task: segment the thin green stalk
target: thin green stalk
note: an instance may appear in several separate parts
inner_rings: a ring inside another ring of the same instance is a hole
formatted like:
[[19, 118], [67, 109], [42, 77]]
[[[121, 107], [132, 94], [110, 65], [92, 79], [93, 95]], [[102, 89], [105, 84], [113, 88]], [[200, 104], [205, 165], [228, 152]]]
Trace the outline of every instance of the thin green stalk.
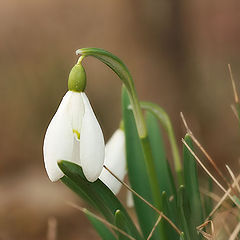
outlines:
[[[154, 164], [153, 159], [150, 143], [147, 135], [146, 137], [142, 138], [140, 138], [142, 146], [146, 164], [149, 180], [152, 190], [154, 203], [157, 208], [158, 209], [162, 211], [163, 209], [162, 198], [161, 200], [160, 190], [158, 184], [157, 174], [156, 173]], [[165, 236], [166, 237], [164, 225], [164, 223], [165, 222], [161, 221], [158, 226], [159, 229], [161, 233], [161, 236]]]
[[170, 143], [172, 151], [174, 162], [175, 169], [177, 177], [178, 183], [180, 185], [184, 184], [184, 180], [182, 166], [180, 157], [178, 147], [177, 145], [175, 135], [172, 127], [171, 124], [168, 133]]
[[155, 169], [154, 163], [153, 162], [153, 158], [151, 150], [150, 142], [149, 141], [148, 136], [145, 137], [140, 139], [146, 161], [146, 165], [149, 177], [150, 183], [152, 187], [153, 193], [153, 198], [157, 208], [161, 210], [162, 210], [162, 204], [160, 192], [159, 188], [157, 183], [158, 183], [157, 175]]
[[149, 111], [157, 117], [168, 135], [168, 137], [172, 151], [173, 158], [175, 171], [177, 175], [178, 185], [180, 185], [184, 184], [184, 180], [182, 166], [181, 160], [174, 132], [170, 119], [168, 115], [166, 112], [164, 112], [166, 111], [156, 104], [149, 102], [141, 102], [141, 107]]

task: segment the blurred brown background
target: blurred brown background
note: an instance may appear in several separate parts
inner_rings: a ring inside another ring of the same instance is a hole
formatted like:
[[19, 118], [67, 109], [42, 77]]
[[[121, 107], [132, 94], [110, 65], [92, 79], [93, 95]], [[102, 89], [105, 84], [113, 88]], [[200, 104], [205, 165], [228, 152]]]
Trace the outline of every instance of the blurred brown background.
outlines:
[[[21, 0], [0, 0], [0, 72], [1, 76], [0, 87], [1, 91], [0, 98], [0, 164], [0, 240], [15, 240], [46, 239], [48, 217], [56, 217], [58, 224], [58, 239], [99, 239], [82, 214], [66, 205], [66, 201], [79, 201], [68, 189], [59, 182], [54, 184], [50, 182], [44, 169], [42, 154], [42, 143], [46, 128], [67, 88], [67, 78], [70, 70], [76, 61], [75, 50], [84, 47], [99, 47], [110, 51], [121, 58], [129, 68], [134, 78], [140, 99], [155, 101], [167, 110], [173, 122], [180, 148], [180, 139], [185, 134], [178, 112], [183, 111], [192, 129], [215, 160], [222, 166], [226, 163], [233, 167], [237, 167], [237, 160], [240, 153], [239, 145], [240, 141], [238, 125], [230, 109], [233, 98], [231, 84], [226, 64], [230, 63], [239, 89], [240, 77], [240, 2], [236, 0], [187, 1], [169, 0], [96, 1], [92, 0], [84, 1], [45, 0], [39, 1]], [[107, 140], [119, 123], [120, 117], [120, 81], [108, 68], [94, 59], [88, 58], [84, 60], [88, 79], [87, 92], [104, 131]]]

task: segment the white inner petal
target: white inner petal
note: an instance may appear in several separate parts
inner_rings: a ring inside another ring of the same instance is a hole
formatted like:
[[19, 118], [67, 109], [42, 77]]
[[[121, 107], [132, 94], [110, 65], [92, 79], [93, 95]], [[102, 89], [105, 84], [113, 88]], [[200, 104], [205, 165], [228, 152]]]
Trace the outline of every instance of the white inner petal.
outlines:
[[72, 129], [80, 133], [81, 129], [83, 116], [85, 111], [84, 108], [84, 106], [82, 98], [81, 93], [69, 91], [71, 92], [71, 98], [69, 106], [69, 113], [71, 117], [72, 125]]
[[72, 162], [77, 163], [75, 164], [81, 165], [80, 156], [80, 139], [79, 141], [78, 136], [75, 132], [74, 134], [73, 148], [72, 157]]

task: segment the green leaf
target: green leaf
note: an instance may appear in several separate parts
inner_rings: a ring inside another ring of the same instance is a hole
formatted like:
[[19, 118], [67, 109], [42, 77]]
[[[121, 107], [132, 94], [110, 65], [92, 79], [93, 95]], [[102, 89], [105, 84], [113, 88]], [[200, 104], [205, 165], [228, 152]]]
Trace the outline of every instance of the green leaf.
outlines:
[[[175, 211], [174, 213], [171, 205], [172, 205], [170, 201], [169, 200], [168, 194], [164, 191], [162, 194], [163, 209], [163, 213], [175, 223], [177, 222], [175, 221], [173, 221], [172, 214], [175, 214], [175, 217], [177, 214], [176, 205], [175, 207]], [[178, 237], [178, 235], [171, 225], [166, 221], [163, 218], [162, 221], [165, 221], [165, 225], [166, 229], [167, 239], [177, 239]]]
[[179, 222], [181, 226], [182, 231], [184, 232], [185, 240], [191, 240], [189, 231], [189, 227], [190, 227], [187, 222], [185, 214], [186, 213], [189, 211], [187, 208], [185, 201], [184, 187], [185, 186], [181, 185], [178, 190], [177, 204], [178, 210]]
[[140, 104], [142, 108], [149, 111], [157, 117], [163, 127], [166, 132], [167, 133], [171, 148], [173, 157], [174, 165], [177, 177], [178, 182], [178, 186], [179, 185], [183, 184], [183, 176], [182, 165], [176, 140], [173, 128], [169, 117], [165, 110], [156, 104], [155, 104], [151, 102], [141, 102], [141, 104]]
[[77, 183], [67, 176], [63, 176], [61, 179], [61, 181], [73, 191], [90, 205], [96, 210], [98, 210], [109, 222], [113, 222], [114, 218], [113, 215], [109, 209], [105, 205], [101, 198], [99, 198], [98, 194], [93, 191], [91, 190], [93, 189], [88, 189], [88, 185], [83, 182], [84, 181], [79, 181], [79, 183]]
[[[193, 240], [198, 239], [200, 239], [200, 235], [197, 234], [196, 227], [200, 225], [203, 221], [203, 207], [201, 201], [198, 179], [197, 167], [196, 162], [193, 156], [184, 144], [183, 149], [184, 171], [184, 177], [185, 183], [186, 195], [189, 201], [190, 213], [187, 219], [191, 230], [191, 236]], [[192, 150], [193, 150], [193, 145], [191, 137], [187, 134], [185, 137], [185, 141]]]
[[185, 237], [183, 231], [180, 236], [180, 240], [185, 240]]
[[160, 187], [161, 192], [165, 191], [168, 196], [172, 196], [174, 198], [171, 202], [171, 207], [174, 212], [173, 213], [171, 217], [174, 217], [176, 212], [176, 191], [174, 182], [169, 163], [166, 157], [164, 145], [161, 133], [158, 122], [158, 120], [155, 116], [155, 115], [148, 111], [147, 112], [146, 117], [148, 133], [149, 135], [149, 139], [153, 156], [157, 174], [158, 178], [158, 183]]
[[125, 209], [110, 189], [105, 186], [99, 179], [92, 183], [87, 180], [84, 175], [80, 166], [71, 162], [62, 160], [58, 162], [58, 165], [62, 171], [67, 177], [63, 177], [61, 180], [81, 197], [84, 196], [84, 199], [90, 199], [89, 203], [93, 203], [93, 207], [95, 207], [110, 223], [114, 222], [115, 215], [115, 211], [119, 209], [125, 214], [129, 227], [132, 231], [131, 234], [137, 239], [142, 239], [142, 238], [128, 214]]
[[[138, 135], [134, 118], [132, 110], [129, 107], [130, 103], [127, 92], [123, 87], [122, 98], [123, 117], [125, 133], [126, 141], [126, 154], [129, 180], [132, 188], [145, 199], [151, 203], [153, 203], [150, 184], [148, 178], [146, 165], [145, 164], [143, 151]], [[148, 206], [140, 199], [134, 195], [133, 197], [134, 201], [135, 208], [138, 220], [143, 234], [145, 238], [147, 237], [155, 223], [157, 219], [157, 213]], [[159, 239], [159, 232], [156, 230], [152, 239]]]
[[[119, 229], [123, 230], [123, 231], [131, 236], [131, 232], [127, 223], [125, 216], [122, 212], [123, 211], [117, 210], [115, 213], [115, 224]], [[121, 240], [129, 240], [129, 236], [128, 238], [127, 236], [122, 234], [123, 233], [118, 232], [117, 235], [118, 235], [118, 239]]]
[[[213, 202], [211, 197], [204, 195], [203, 197], [205, 213], [204, 218], [207, 218], [210, 213], [213, 209]], [[213, 181], [211, 177], [207, 176], [207, 180], [208, 180], [207, 184], [207, 188], [209, 192], [212, 192], [213, 190]]]
[[84, 212], [86, 216], [93, 226], [98, 233], [101, 238], [101, 239], [106, 240], [106, 239], [111, 240], [116, 240], [116, 238], [113, 234], [105, 225], [106, 224], [104, 224], [96, 218], [91, 215], [88, 211], [86, 211]]

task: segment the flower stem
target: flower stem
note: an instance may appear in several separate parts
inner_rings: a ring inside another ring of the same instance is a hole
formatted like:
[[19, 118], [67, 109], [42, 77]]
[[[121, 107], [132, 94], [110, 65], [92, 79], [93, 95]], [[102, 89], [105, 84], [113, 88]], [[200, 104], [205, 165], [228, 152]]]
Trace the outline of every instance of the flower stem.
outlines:
[[[157, 209], [158, 209], [161, 211], [163, 210], [163, 206], [160, 191], [160, 187], [159, 189], [157, 175], [155, 169], [151, 148], [148, 136], [147, 135], [143, 138], [140, 138], [141, 143], [144, 155], [146, 165], [149, 179], [150, 184], [152, 191], [153, 196], [153, 200]], [[165, 239], [164, 225], [162, 224], [165, 224], [161, 221], [158, 226], [162, 239]]]
[[178, 186], [184, 184], [184, 179], [183, 174], [182, 165], [179, 153], [178, 147], [176, 142], [176, 138], [174, 132], [170, 119], [168, 115], [163, 108], [162, 108], [156, 104], [151, 102], [141, 102], [141, 107], [144, 109], [149, 111], [155, 115], [159, 120], [163, 127], [166, 131], [168, 135], [168, 137], [170, 144], [172, 152], [174, 165], [175, 171], [177, 176]]
[[129, 71], [124, 63], [117, 57], [111, 53], [99, 48], [84, 48], [76, 50], [76, 54], [84, 57], [91, 56], [96, 58], [101, 61], [109, 67], [116, 73], [123, 83], [128, 93], [130, 101], [137, 127], [138, 133], [142, 146], [149, 179], [153, 196], [154, 202], [158, 209], [162, 211], [161, 196], [159, 187], [152, 154], [150, 144], [148, 138], [147, 130], [145, 121], [138, 97], [136, 91], [132, 77]]

